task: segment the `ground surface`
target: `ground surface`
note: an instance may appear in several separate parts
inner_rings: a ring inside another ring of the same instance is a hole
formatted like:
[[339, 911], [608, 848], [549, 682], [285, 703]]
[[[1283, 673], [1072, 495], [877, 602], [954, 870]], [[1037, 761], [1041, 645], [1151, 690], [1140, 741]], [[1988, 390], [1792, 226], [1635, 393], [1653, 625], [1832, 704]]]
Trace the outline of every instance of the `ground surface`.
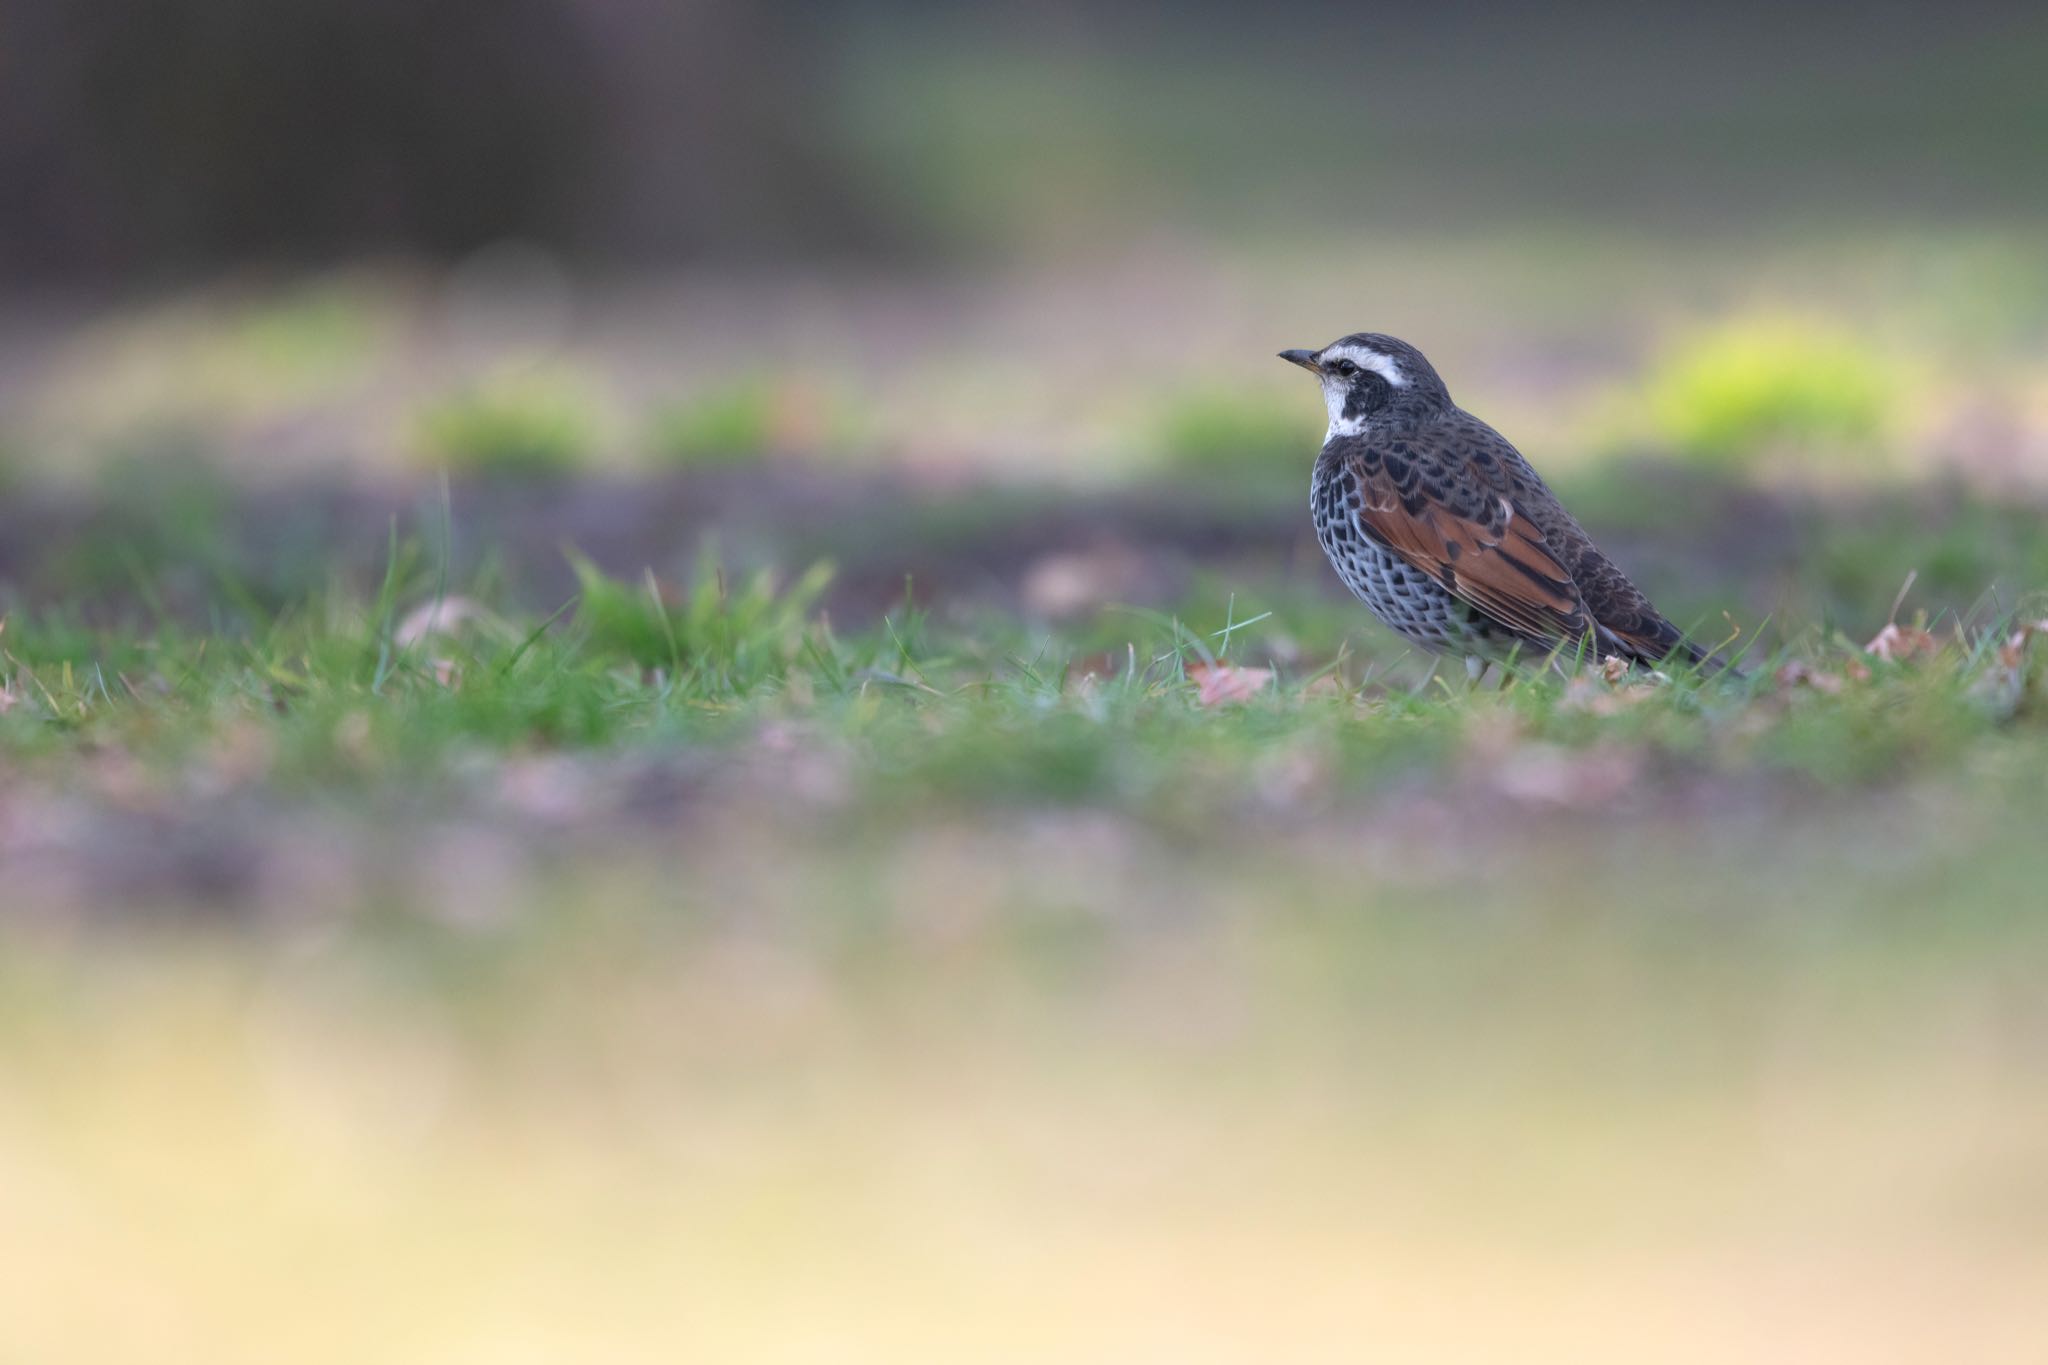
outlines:
[[[1339, 592], [1308, 539], [1295, 409], [1222, 411], [1169, 385], [1140, 403], [1090, 408], [1091, 379], [1066, 379], [1069, 421], [933, 460], [883, 380], [859, 454], [788, 395], [721, 394], [669, 420], [666, 458], [588, 451], [547, 412], [476, 407], [440, 431], [447, 481], [388, 451], [386, 379], [320, 380], [332, 319], [300, 296], [258, 307], [267, 404], [302, 361], [301, 427], [236, 407], [233, 364], [174, 347], [155, 373], [208, 400], [116, 440], [51, 376], [115, 361], [177, 308], [5, 354], [17, 466], [0, 500], [0, 1221], [0, 1358], [158, 1361], [1615, 1359], [2027, 1360], [2036, 1352], [2048, 1255], [2048, 919], [2048, 636], [2032, 363], [2010, 350], [1987, 387], [1927, 385], [1880, 439], [1861, 384], [1755, 402], [1679, 371], [1677, 416], [1532, 423], [1568, 503], [1674, 615], [1743, 657], [1743, 676], [1535, 673], [1507, 691], [1438, 683]], [[1539, 338], [1477, 367], [1482, 410], [1596, 412], [1630, 347], [1591, 322], [1576, 362]], [[941, 431], [988, 435], [976, 404], [1038, 401], [971, 375], [943, 392]], [[1819, 446], [1890, 441], [1868, 468]], [[908, 344], [912, 389], [946, 364]], [[1158, 449], [1096, 470], [1121, 441]]]

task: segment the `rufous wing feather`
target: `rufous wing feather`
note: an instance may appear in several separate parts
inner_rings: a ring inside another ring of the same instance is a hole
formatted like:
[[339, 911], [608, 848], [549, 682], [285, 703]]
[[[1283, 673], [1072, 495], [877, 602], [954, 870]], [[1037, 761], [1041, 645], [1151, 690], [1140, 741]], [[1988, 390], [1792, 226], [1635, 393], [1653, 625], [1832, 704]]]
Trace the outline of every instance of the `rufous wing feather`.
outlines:
[[1360, 519], [1367, 534], [1497, 622], [1535, 642], [1553, 646], [1574, 643], [1586, 635], [1588, 624], [1577, 587], [1550, 547], [1540, 527], [1517, 512], [1511, 500], [1489, 490], [1474, 490], [1462, 512], [1418, 487], [1403, 494], [1382, 471], [1358, 471], [1364, 475]]

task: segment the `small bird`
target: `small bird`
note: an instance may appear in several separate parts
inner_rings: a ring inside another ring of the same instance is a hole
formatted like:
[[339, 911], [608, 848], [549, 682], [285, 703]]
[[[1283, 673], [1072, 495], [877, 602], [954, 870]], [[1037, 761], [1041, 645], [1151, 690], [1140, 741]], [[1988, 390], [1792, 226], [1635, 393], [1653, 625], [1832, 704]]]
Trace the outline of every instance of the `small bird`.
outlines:
[[1438, 372], [1416, 348], [1384, 334], [1355, 333], [1317, 351], [1288, 349], [1279, 356], [1319, 376], [1330, 424], [1312, 475], [1310, 502], [1317, 538], [1342, 580], [1379, 619], [1407, 640], [1437, 655], [1463, 655], [1475, 680], [1492, 661], [1579, 657], [1659, 664], [1673, 657], [1708, 666], [1708, 655], [1692, 644], [1600, 550], [1506, 437], [1454, 404]]

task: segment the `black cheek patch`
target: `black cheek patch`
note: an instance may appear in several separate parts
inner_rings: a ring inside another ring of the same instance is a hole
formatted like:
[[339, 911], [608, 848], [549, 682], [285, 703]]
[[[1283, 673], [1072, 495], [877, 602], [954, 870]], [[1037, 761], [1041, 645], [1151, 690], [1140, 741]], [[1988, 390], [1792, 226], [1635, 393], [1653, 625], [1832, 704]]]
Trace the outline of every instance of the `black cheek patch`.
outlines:
[[1363, 372], [1355, 379], [1347, 391], [1344, 408], [1345, 418], [1356, 421], [1384, 406], [1390, 393], [1388, 382], [1381, 376], [1372, 372]]

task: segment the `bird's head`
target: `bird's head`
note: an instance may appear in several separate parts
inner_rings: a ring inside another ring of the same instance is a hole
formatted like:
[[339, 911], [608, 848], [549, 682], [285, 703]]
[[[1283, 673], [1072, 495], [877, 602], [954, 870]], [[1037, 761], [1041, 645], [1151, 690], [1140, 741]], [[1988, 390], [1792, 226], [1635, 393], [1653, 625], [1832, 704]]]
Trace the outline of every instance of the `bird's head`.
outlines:
[[1450, 406], [1450, 398], [1439, 375], [1417, 349], [1391, 336], [1356, 332], [1317, 351], [1286, 350], [1279, 356], [1318, 375], [1329, 416], [1329, 436], [1358, 435], [1374, 424]]

